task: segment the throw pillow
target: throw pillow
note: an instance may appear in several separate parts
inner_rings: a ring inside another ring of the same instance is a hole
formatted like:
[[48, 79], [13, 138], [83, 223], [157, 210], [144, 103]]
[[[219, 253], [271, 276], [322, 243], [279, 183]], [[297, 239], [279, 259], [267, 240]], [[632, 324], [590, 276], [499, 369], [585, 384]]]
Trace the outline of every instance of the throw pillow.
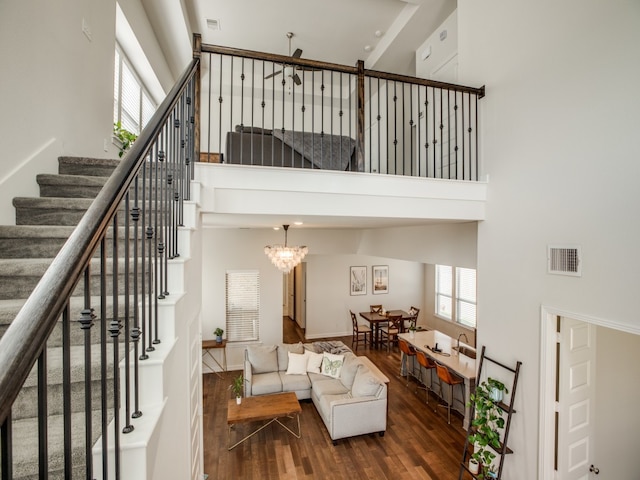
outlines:
[[352, 397], [375, 396], [378, 392], [382, 385], [380, 381], [366, 366], [362, 365], [357, 372], [353, 384], [351, 392]]
[[339, 378], [341, 369], [344, 362], [344, 355], [337, 355], [324, 352], [321, 373], [327, 376], [334, 378]]
[[352, 353], [346, 353], [344, 356], [344, 361], [342, 369], [340, 375], [340, 381], [349, 391], [352, 387], [355, 376], [358, 369], [362, 363], [357, 356]]
[[257, 374], [262, 373], [277, 372], [278, 368], [277, 345], [271, 345], [269, 346], [251, 346], [247, 347], [248, 359], [252, 366], [252, 372]]
[[317, 373], [321, 373], [321, 368], [324, 357], [323, 353], [316, 353], [308, 350], [305, 352], [307, 356], [307, 372]]
[[288, 352], [299, 354], [304, 354], [304, 348], [301, 342], [299, 342], [295, 344], [282, 344], [278, 345], [277, 351], [278, 363], [278, 367], [276, 370], [282, 371], [286, 371], [288, 368]]
[[307, 371], [307, 354], [299, 354], [288, 352], [288, 367], [286, 371], [286, 375], [306, 375]]

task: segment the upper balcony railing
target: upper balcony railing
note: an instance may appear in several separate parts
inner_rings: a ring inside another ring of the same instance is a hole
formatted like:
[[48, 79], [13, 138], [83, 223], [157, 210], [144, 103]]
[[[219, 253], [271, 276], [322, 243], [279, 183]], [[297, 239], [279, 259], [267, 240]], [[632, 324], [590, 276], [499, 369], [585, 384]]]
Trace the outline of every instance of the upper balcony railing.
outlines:
[[463, 180], [479, 180], [478, 140], [478, 100], [484, 96], [484, 88], [474, 88], [365, 69], [363, 60], [353, 67], [287, 56], [196, 43], [196, 56], [201, 56], [200, 135], [200, 161], [211, 162], [351, 171]]

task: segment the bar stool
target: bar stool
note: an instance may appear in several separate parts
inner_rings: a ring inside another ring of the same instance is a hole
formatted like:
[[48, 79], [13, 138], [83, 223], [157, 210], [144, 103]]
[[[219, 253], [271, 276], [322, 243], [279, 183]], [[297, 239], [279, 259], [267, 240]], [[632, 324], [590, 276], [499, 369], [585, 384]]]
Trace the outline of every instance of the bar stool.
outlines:
[[[419, 350], [416, 350], [416, 359], [420, 366], [420, 382], [424, 385], [426, 401], [428, 405], [429, 396], [429, 392], [433, 391], [433, 382], [434, 384], [433, 372], [436, 368], [436, 363], [423, 352]], [[428, 386], [425, 380], [422, 379], [422, 370], [424, 368], [429, 372], [430, 378], [430, 382]], [[434, 411], [437, 411], [437, 408], [434, 408]]]
[[[400, 376], [402, 376], [403, 365], [406, 372], [406, 377], [407, 381], [405, 386], [408, 386], [409, 382], [409, 375], [413, 376], [414, 378], [418, 379], [415, 373], [415, 366], [416, 350], [411, 346], [403, 339], [398, 339], [399, 348], [402, 354], [402, 359], [400, 371]], [[407, 362], [407, 358], [411, 358], [411, 369], [410, 371]]]
[[[450, 424], [450, 418], [451, 406], [454, 400], [453, 391], [454, 385], [460, 385], [462, 394], [462, 400], [463, 410], [465, 405], [463, 380], [462, 378], [452, 374], [449, 369], [435, 361], [436, 367], [437, 375], [440, 380], [440, 396], [447, 406], [448, 416], [448, 424]], [[443, 382], [449, 385], [449, 394], [450, 401], [447, 403], [442, 394], [442, 382]]]

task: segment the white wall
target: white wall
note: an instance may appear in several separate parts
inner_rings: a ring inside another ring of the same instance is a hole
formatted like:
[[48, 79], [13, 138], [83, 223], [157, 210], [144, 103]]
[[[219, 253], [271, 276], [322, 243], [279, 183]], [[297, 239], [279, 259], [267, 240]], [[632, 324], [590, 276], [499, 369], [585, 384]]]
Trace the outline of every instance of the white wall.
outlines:
[[[57, 172], [57, 155], [109, 156], [103, 149], [104, 139], [111, 138], [113, 111], [113, 78], [115, 23], [115, 1], [86, 2], [79, 0], [63, 0], [56, 2], [27, 0], [18, 2], [0, 2], [0, 57], [4, 71], [0, 78], [0, 103], [4, 112], [0, 119], [0, 142], [3, 146], [0, 167], [0, 224], [13, 224], [15, 216], [11, 201], [14, 196], [38, 195], [35, 179], [35, 173]], [[83, 18], [92, 32], [91, 42], [82, 32]]]
[[[115, 0], [92, 1], [64, 0], [54, 2], [27, 1], [0, 1], [0, 59], [4, 68], [0, 80], [0, 103], [3, 113], [0, 119], [0, 140], [3, 150], [0, 163], [0, 224], [14, 224], [15, 214], [11, 201], [16, 196], [37, 196], [39, 192], [35, 179], [37, 173], [57, 173], [57, 156], [64, 155], [90, 156], [102, 158], [117, 158], [117, 150], [111, 143], [113, 124], [113, 84], [115, 37]], [[129, 20], [162, 84], [171, 87], [174, 80], [168, 76], [167, 67], [144, 15], [140, 0], [122, 0], [123, 7], [130, 16]], [[90, 41], [82, 31], [83, 18], [91, 33]], [[103, 148], [106, 139], [108, 152]]]
[[[486, 84], [487, 96], [482, 100], [481, 121], [484, 170], [491, 178], [486, 220], [478, 226], [478, 322], [482, 324], [477, 343], [486, 345], [491, 355], [506, 362], [524, 361], [509, 444], [516, 453], [505, 461], [505, 478], [537, 479], [539, 395], [540, 305], [544, 304], [617, 323], [630, 331], [640, 332], [637, 305], [640, 224], [637, 215], [640, 193], [636, 184], [640, 174], [640, 142], [637, 131], [640, 96], [636, 94], [640, 76], [637, 47], [640, 43], [640, 5], [636, 2], [621, 1], [512, 2], [492, 0], [486, 2], [458, 1], [460, 81], [467, 84]], [[579, 278], [547, 275], [546, 270], [546, 246], [550, 243], [569, 243], [582, 245], [583, 275]], [[615, 435], [602, 442], [635, 441], [635, 437]]]
[[[440, 74], [447, 68], [444, 66], [455, 60], [454, 58], [457, 54], [458, 46], [458, 34], [457, 9], [453, 12], [416, 51], [416, 77], [446, 81], [455, 82], [456, 78], [442, 78]], [[430, 50], [430, 55], [425, 59], [421, 58], [426, 50]], [[441, 40], [441, 34], [445, 32], [446, 37]]]
[[[326, 337], [351, 335], [352, 327], [349, 309], [357, 314], [363, 311], [369, 311], [370, 304], [381, 304], [387, 309], [399, 309], [408, 310], [411, 305], [421, 306], [423, 302], [424, 271], [421, 263], [360, 255], [309, 255], [307, 262], [307, 322], [306, 337], [310, 339]], [[349, 295], [350, 266], [366, 266], [367, 274], [367, 294], [354, 296]], [[389, 265], [389, 294], [372, 294], [372, 265]]]

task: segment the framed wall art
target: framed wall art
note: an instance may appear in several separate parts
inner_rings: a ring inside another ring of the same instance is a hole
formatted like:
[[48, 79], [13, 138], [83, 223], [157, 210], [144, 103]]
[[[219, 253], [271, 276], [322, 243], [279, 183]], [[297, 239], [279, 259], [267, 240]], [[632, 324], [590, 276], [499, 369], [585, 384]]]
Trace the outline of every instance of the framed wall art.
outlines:
[[389, 292], [389, 267], [385, 265], [374, 265], [372, 268], [372, 276], [373, 280], [372, 291], [373, 294], [385, 294]]
[[366, 295], [367, 291], [367, 270], [366, 266], [350, 266], [350, 295]]

